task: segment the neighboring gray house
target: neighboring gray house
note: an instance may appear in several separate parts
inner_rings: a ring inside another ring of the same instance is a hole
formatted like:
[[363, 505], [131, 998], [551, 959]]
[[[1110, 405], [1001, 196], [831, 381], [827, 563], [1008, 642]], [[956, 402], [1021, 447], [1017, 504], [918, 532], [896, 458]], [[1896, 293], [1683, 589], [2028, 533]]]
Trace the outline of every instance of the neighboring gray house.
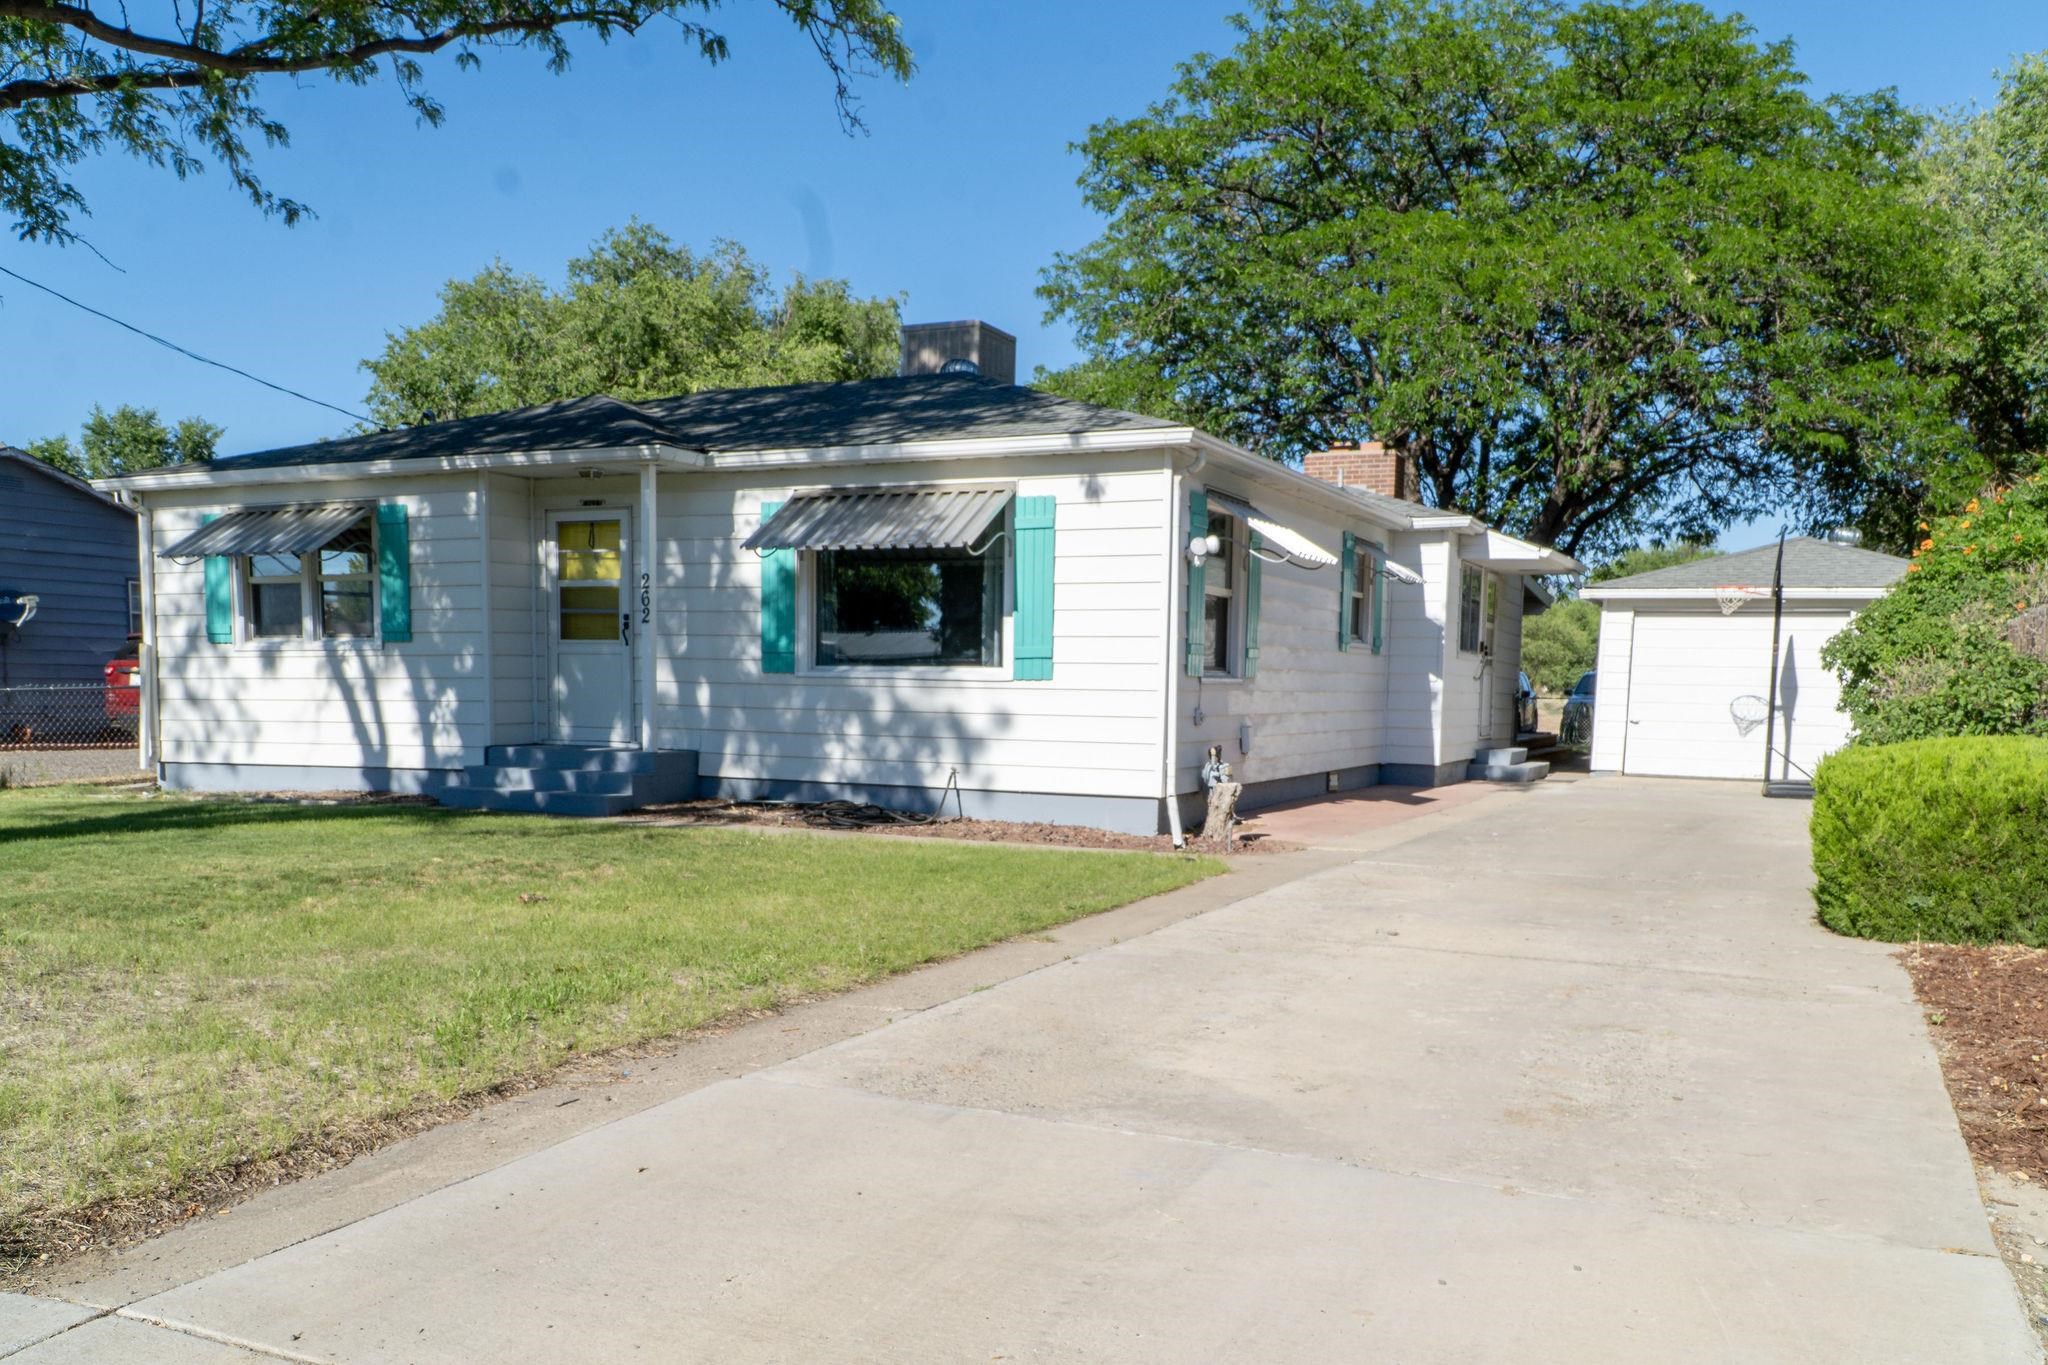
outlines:
[[[56, 683], [102, 683], [105, 664], [128, 651], [140, 632], [137, 514], [87, 484], [9, 446], [0, 443], [0, 579], [0, 688]], [[20, 625], [26, 596], [36, 598], [32, 614]]]

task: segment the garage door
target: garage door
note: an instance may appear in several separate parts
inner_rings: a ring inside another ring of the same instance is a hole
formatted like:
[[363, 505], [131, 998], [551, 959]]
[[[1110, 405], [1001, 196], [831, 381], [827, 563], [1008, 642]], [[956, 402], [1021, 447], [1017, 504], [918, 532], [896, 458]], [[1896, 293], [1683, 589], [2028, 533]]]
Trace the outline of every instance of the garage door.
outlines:
[[[1735, 718], [1739, 698], [1745, 709], [1759, 705], [1767, 690], [1773, 621], [1767, 603], [1752, 603], [1730, 617], [1706, 613], [1637, 613], [1634, 619], [1623, 771], [1646, 775], [1762, 779], [1764, 758], [1764, 726], [1746, 729]], [[1839, 689], [1835, 676], [1820, 663], [1820, 649], [1850, 618], [1846, 612], [1786, 612], [1783, 629], [1778, 746], [1799, 768], [1811, 772], [1821, 756], [1846, 742], [1850, 721], [1838, 708]], [[1787, 775], [1782, 758], [1773, 764], [1773, 776]]]

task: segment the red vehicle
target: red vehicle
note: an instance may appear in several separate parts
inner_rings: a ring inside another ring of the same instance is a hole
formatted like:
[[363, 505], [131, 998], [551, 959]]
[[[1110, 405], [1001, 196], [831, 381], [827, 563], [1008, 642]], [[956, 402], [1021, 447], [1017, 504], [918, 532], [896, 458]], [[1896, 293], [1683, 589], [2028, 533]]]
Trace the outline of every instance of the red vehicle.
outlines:
[[140, 682], [139, 659], [133, 656], [123, 656], [108, 662], [104, 668], [104, 715], [109, 724], [131, 731], [138, 727], [140, 711]]

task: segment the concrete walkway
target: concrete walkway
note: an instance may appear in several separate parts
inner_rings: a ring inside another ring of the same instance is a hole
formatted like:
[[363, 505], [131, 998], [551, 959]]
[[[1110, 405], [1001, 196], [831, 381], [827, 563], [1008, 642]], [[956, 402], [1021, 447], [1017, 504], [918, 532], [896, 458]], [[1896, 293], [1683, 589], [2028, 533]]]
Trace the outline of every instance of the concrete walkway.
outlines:
[[74, 1293], [101, 1312], [11, 1356], [10, 1365], [78, 1361], [790, 1361], [2021, 1362], [2040, 1358], [1987, 1226], [1917, 1007], [1885, 948], [1833, 938], [1811, 922], [1802, 804], [1761, 801], [1748, 786], [1615, 779], [1557, 783], [1449, 804], [1395, 826], [1318, 829], [1321, 872], [731, 1080], [720, 1081], [353, 1223], [130, 1302]]

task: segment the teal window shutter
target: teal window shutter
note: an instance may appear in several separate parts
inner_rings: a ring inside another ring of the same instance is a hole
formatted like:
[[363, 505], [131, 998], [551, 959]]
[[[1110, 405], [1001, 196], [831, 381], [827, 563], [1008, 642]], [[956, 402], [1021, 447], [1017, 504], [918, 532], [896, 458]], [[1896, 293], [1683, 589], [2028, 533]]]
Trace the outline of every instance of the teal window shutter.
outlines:
[[1370, 587], [1371, 635], [1371, 651], [1377, 655], [1382, 650], [1384, 597], [1388, 580], [1384, 571], [1386, 554], [1383, 546], [1372, 545], [1371, 565], [1374, 576]]
[[1337, 630], [1337, 639], [1339, 651], [1348, 651], [1351, 641], [1351, 604], [1357, 578], [1357, 539], [1351, 531], [1343, 532], [1339, 584], [1339, 618]]
[[1015, 654], [1013, 664], [1014, 680], [1048, 680], [1053, 674], [1054, 569], [1056, 498], [1049, 495], [1014, 499], [1015, 556], [1014, 563], [1016, 602], [1014, 621]]
[[[1197, 678], [1202, 675], [1204, 658], [1203, 637], [1205, 626], [1205, 568], [1203, 564], [1190, 562], [1188, 572], [1185, 640], [1186, 646], [1186, 674]], [[1208, 534], [1208, 521], [1206, 491], [1197, 489], [1189, 493], [1189, 539]], [[1185, 543], [1176, 549], [1184, 551]]]
[[[1262, 579], [1262, 561], [1256, 552], [1247, 555], [1244, 643], [1243, 677], [1249, 679], [1256, 676], [1259, 654], [1259, 632]], [[1255, 552], [1262, 548], [1262, 538], [1253, 531], [1250, 536], [1250, 549]]]
[[385, 643], [411, 642], [410, 561], [408, 511], [400, 502], [379, 503], [376, 510], [376, 545], [379, 587], [379, 635]]
[[[762, 672], [769, 674], [793, 674], [795, 669], [796, 613], [796, 562], [794, 549], [775, 549], [761, 557], [761, 612]], [[779, 500], [762, 503], [761, 519], [764, 523], [775, 515], [783, 504]]]
[[[232, 560], [226, 556], [209, 556], [204, 559], [204, 591], [207, 637], [211, 644], [232, 644], [234, 640], [234, 600]], [[202, 518], [202, 525], [217, 520], [218, 513], [207, 513]]]

